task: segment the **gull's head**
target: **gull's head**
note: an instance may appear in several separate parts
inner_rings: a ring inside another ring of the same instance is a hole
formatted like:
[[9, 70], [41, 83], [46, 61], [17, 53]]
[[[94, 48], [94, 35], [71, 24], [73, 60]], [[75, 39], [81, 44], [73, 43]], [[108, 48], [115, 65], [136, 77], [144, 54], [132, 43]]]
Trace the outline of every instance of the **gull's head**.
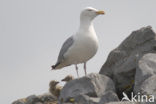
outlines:
[[81, 21], [82, 20], [86, 20], [84, 21], [89, 20], [90, 21], [94, 19], [94, 18], [99, 15], [103, 15], [106, 13], [104, 11], [98, 10], [94, 8], [90, 7], [85, 8], [81, 13], [80, 16]]

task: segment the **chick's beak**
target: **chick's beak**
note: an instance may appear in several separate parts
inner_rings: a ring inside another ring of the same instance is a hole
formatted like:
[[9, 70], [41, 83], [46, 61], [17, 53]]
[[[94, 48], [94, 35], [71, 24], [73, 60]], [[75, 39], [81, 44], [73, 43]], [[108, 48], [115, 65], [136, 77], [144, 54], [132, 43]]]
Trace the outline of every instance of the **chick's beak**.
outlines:
[[57, 82], [59, 81], [55, 82], [57, 84], [60, 82]]
[[99, 14], [103, 14], [101, 15], [105, 14], [105, 12], [100, 10], [95, 13]]

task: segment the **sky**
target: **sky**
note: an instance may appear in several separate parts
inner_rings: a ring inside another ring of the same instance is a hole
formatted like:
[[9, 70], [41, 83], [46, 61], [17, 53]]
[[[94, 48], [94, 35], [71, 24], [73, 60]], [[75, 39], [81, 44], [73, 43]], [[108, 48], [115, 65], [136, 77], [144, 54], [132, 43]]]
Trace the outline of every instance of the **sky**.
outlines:
[[[65, 40], [76, 32], [79, 26], [79, 16], [81, 11], [86, 7], [90, 6], [100, 10], [104, 10], [106, 14], [102, 16], [98, 16], [94, 21], [94, 27], [100, 42], [100, 45], [97, 53], [92, 59], [87, 62], [87, 72], [90, 73], [94, 72], [98, 73], [100, 69], [106, 60], [109, 52], [115, 48], [133, 31], [149, 25], [156, 31], [156, 0], [0, 0], [0, 99], [0, 104], [9, 104], [17, 99], [26, 97], [33, 94], [39, 95], [48, 92], [49, 82], [52, 80], [57, 80], [59, 81], [66, 76], [70, 74], [76, 76], [75, 66], [71, 66], [55, 71], [51, 71], [51, 65], [55, 64], [58, 56], [59, 51], [62, 45]], [[84, 76], [83, 66], [78, 64], [80, 76]]]

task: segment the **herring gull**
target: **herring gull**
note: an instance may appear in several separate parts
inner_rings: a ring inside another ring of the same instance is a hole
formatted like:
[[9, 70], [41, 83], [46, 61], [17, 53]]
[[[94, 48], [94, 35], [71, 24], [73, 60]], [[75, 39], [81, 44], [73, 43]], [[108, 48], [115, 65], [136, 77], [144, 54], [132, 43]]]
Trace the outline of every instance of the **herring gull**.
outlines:
[[60, 69], [67, 66], [71, 65], [75, 65], [76, 73], [77, 71], [77, 76], [79, 77], [78, 71], [78, 67], [77, 64], [85, 63], [84, 64], [84, 69], [85, 75], [87, 74], [86, 69], [86, 62], [93, 57], [96, 53], [98, 49], [98, 39], [96, 33], [94, 29], [93, 22], [93, 20], [96, 16], [104, 14], [104, 11], [101, 11], [91, 7], [87, 7], [81, 12], [80, 17], [80, 25], [78, 31], [73, 35], [66, 40], [63, 45], [60, 51], [57, 61], [55, 65], [52, 65], [52, 70], [55, 70]]

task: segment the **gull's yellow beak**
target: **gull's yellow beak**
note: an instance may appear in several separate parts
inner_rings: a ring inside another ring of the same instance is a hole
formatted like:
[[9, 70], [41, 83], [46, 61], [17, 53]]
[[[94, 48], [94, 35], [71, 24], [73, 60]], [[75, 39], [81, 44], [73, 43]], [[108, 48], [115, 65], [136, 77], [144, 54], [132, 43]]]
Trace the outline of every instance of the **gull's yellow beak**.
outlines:
[[103, 14], [101, 15], [105, 14], [105, 12], [100, 10], [100, 11], [95, 12], [98, 14]]

